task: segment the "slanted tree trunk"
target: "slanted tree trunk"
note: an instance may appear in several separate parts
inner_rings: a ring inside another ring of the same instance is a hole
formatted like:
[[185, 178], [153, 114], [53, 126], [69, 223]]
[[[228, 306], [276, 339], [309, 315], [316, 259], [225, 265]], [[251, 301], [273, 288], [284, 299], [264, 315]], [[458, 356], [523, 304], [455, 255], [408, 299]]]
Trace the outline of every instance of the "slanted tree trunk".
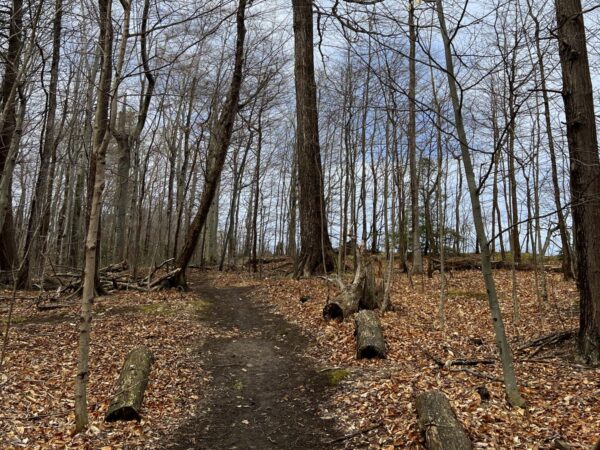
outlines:
[[362, 310], [354, 315], [356, 346], [356, 355], [357, 359], [361, 359], [386, 358], [386, 345], [380, 323], [375, 312], [368, 310]]
[[307, 276], [320, 271], [329, 272], [334, 268], [334, 258], [328, 230], [325, 208], [318, 125], [318, 116], [313, 54], [313, 31], [312, 0], [292, 0], [295, 48], [295, 72], [297, 124], [296, 137], [298, 168], [301, 247], [297, 260], [295, 272], [297, 276], [303, 274]]
[[78, 433], [88, 426], [87, 398], [87, 385], [89, 373], [89, 351], [93, 301], [95, 296], [97, 259], [97, 250], [102, 202], [102, 194], [104, 189], [105, 179], [106, 150], [109, 142], [109, 109], [112, 72], [112, 52], [113, 36], [111, 8], [112, 4], [111, 0], [99, 0], [99, 26], [100, 30], [99, 43], [101, 50], [101, 67], [95, 115], [93, 143], [93, 150], [95, 162], [94, 182], [90, 208], [90, 212], [85, 247], [85, 259], [81, 315], [79, 330], [79, 351], [77, 373], [75, 387], [75, 429]]
[[123, 420], [127, 421], [132, 420], [141, 421], [141, 408], [145, 391], [147, 386], [151, 368], [154, 358], [152, 353], [147, 347], [139, 347], [132, 350], [127, 356], [120, 374], [115, 390], [116, 392], [108, 409], [105, 419], [108, 422]]
[[231, 139], [234, 123], [239, 107], [240, 90], [242, 83], [245, 34], [245, 17], [247, 0], [239, 0], [236, 18], [237, 26], [237, 32], [234, 67], [231, 82], [224, 105], [214, 130], [211, 134], [208, 145], [208, 160], [213, 162], [207, 172], [198, 210], [189, 228], [184, 246], [176, 259], [176, 266], [180, 269], [174, 281], [175, 285], [186, 287], [186, 270], [192, 257], [203, 228], [219, 182]]
[[452, 51], [452, 45], [446, 24], [443, 8], [442, 0], [436, 0], [436, 7], [445, 50], [446, 70], [449, 89], [454, 111], [455, 125], [460, 143], [461, 153], [471, 201], [474, 222], [481, 253], [482, 270], [494, 329], [496, 337], [496, 343], [502, 364], [505, 387], [508, 399], [511, 405], [519, 407], [525, 405], [519, 391], [512, 359], [512, 352], [507, 339], [492, 271], [490, 250], [484, 227], [482, 210], [469, 147], [463, 121], [462, 104], [457, 88]]
[[472, 447], [471, 441], [462, 425], [457, 418], [455, 413], [446, 396], [440, 391], [434, 390], [418, 395], [415, 401], [418, 418], [418, 424], [425, 438], [427, 450], [470, 450]]
[[577, 264], [577, 282], [580, 293], [580, 327], [578, 339], [578, 345], [581, 355], [586, 362], [600, 365], [600, 226], [600, 165], [592, 83], [590, 73], [586, 43], [586, 33], [580, 0], [555, 0], [558, 30], [559, 48], [563, 79], [563, 97], [565, 108], [570, 161], [570, 179]]

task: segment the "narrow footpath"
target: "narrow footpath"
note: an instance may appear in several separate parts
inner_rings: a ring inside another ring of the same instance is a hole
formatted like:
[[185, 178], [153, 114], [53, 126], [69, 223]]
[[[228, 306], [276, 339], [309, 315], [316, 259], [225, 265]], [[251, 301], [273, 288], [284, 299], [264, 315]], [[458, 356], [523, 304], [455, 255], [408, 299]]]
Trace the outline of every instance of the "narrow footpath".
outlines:
[[202, 392], [196, 393], [201, 399], [197, 416], [180, 428], [165, 444], [165, 448], [186, 450], [195, 449], [304, 449], [324, 449], [335, 448], [329, 442], [337, 435], [332, 422], [318, 417], [318, 405], [325, 400], [329, 389], [326, 376], [322, 375], [302, 353], [308, 342], [296, 326], [287, 322], [250, 298], [247, 288], [216, 289], [207, 282], [191, 286], [209, 305], [199, 318], [209, 326], [224, 331], [238, 331], [233, 338], [210, 338], [198, 349], [203, 368], [209, 373], [211, 380]]

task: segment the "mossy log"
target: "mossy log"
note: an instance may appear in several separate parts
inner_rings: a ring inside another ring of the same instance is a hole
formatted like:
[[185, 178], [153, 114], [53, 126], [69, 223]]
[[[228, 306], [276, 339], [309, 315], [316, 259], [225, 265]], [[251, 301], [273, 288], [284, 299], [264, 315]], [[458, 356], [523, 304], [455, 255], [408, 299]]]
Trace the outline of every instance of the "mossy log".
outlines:
[[472, 444], [464, 428], [457, 418], [455, 413], [445, 395], [441, 392], [437, 390], [432, 390], [419, 395], [416, 400], [416, 407], [419, 427], [424, 435], [427, 449], [430, 450], [471, 450]]
[[109, 422], [120, 420], [141, 420], [141, 408], [146, 387], [147, 387], [151, 366], [154, 359], [152, 352], [146, 347], [137, 347], [130, 352], [127, 356], [119, 377], [117, 384], [116, 392], [109, 407], [105, 420]]
[[357, 359], [361, 359], [366, 358], [370, 359], [375, 358], [386, 358], [386, 346], [380, 323], [375, 312], [368, 310], [362, 310], [355, 314], [354, 318], [357, 355]]

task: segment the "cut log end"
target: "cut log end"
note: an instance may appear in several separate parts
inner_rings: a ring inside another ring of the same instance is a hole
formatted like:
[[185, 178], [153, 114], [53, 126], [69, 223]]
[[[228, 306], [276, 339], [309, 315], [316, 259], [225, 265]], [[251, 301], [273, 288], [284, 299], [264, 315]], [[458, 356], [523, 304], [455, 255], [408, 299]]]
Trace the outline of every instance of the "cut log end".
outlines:
[[337, 321], [342, 322], [344, 318], [343, 309], [336, 303], [328, 303], [323, 310], [323, 316], [326, 321], [336, 320]]
[[372, 345], [368, 345], [364, 347], [357, 350], [357, 359], [373, 359], [378, 358], [382, 359], [385, 358], [385, 353], [379, 348]]
[[356, 350], [357, 359], [363, 359], [386, 358], [386, 346], [385, 342], [379, 321], [376, 315], [373, 311], [363, 310], [355, 314], [354, 319], [355, 324]]
[[416, 400], [416, 406], [419, 426], [425, 438], [427, 450], [471, 450], [472, 444], [467, 434], [462, 425], [457, 418], [454, 411], [445, 395], [441, 391], [433, 390], [419, 395]]
[[132, 406], [125, 406], [109, 412], [105, 418], [105, 422], [124, 421], [133, 421], [131, 420], [141, 421], [141, 414]]

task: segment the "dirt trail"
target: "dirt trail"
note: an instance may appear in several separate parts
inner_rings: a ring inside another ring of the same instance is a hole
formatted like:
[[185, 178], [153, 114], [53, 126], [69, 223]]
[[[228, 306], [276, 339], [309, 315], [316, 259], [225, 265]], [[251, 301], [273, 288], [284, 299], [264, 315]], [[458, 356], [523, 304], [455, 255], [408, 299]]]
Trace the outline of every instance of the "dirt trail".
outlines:
[[332, 422], [318, 417], [317, 406], [328, 395], [327, 379], [318, 373], [309, 360], [300, 356], [307, 340], [296, 327], [249, 298], [247, 289], [239, 288], [216, 289], [206, 282], [192, 287], [211, 304], [199, 319], [222, 331], [240, 331], [234, 338], [212, 338], [198, 348], [203, 368], [208, 371], [212, 379], [205, 391], [197, 394], [202, 399], [197, 416], [179, 429], [164, 447], [175, 449], [322, 449], [335, 448], [328, 443], [336, 434]]

